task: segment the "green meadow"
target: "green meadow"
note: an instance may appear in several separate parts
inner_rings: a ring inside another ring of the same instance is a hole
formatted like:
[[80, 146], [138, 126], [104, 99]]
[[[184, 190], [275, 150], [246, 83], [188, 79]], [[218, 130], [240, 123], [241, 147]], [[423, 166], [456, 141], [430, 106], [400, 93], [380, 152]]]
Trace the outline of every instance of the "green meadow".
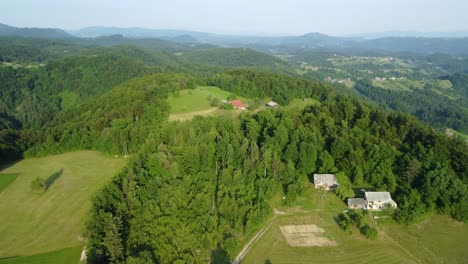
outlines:
[[18, 174], [15, 173], [11, 174], [12, 173], [8, 174], [0, 173], [0, 192], [1, 192], [8, 186], [15, 181], [18, 175]]
[[182, 114], [199, 111], [207, 110], [213, 108], [210, 104], [209, 98], [217, 97], [222, 100], [226, 98], [232, 94], [216, 87], [200, 86], [195, 89], [191, 90], [182, 90], [177, 93], [173, 94], [169, 96], [168, 101], [171, 107], [171, 114]]
[[[98, 152], [90, 151], [78, 151], [64, 154], [22, 160], [0, 172], [0, 184], [4, 188], [0, 193], [0, 198], [3, 202], [0, 205], [0, 259], [18, 256], [29, 256], [74, 247], [83, 247], [82, 235], [84, 230], [84, 225], [91, 202], [91, 197], [123, 167], [125, 163], [124, 158], [114, 158]], [[42, 177], [47, 185], [46, 191], [41, 189], [35, 190], [31, 188], [31, 182], [38, 177]], [[5, 183], [5, 174], [9, 175], [11, 183]]]
[[[468, 263], [468, 252], [466, 248], [466, 239], [468, 235], [468, 225], [450, 219], [446, 216], [434, 215], [430, 216], [418, 223], [405, 226], [394, 223], [391, 219], [374, 220], [373, 225], [377, 226], [379, 231], [378, 238], [374, 240], [366, 239], [356, 228], [352, 228], [350, 233], [343, 231], [334, 220], [335, 216], [346, 209], [346, 205], [332, 193], [314, 190], [311, 186], [303, 194], [298, 201], [299, 206], [292, 208], [284, 208], [280, 206], [279, 196], [271, 203], [283, 213], [276, 216], [272, 225], [264, 235], [254, 243], [247, 255], [243, 259], [242, 263], [343, 263], [347, 264], [372, 263], [386, 264], [395, 263]], [[312, 247], [293, 247], [288, 244], [279, 228], [283, 225], [295, 225], [297, 224], [313, 224], [325, 229], [325, 237], [337, 242], [337, 246]]]
[[51, 252], [43, 253], [30, 256], [25, 256], [6, 258], [0, 258], [0, 264], [45, 264], [43, 263], [52, 264], [76, 264], [80, 263], [80, 259], [82, 248], [81, 246], [76, 246], [78, 247], [67, 248]]

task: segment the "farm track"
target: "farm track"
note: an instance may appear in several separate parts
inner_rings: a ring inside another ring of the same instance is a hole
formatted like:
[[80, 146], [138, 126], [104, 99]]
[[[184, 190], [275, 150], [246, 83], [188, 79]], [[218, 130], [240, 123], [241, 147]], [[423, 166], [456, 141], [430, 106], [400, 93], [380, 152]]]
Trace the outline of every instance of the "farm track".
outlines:
[[276, 217], [277, 215], [275, 214], [263, 228], [254, 236], [240, 252], [236, 257], [232, 263], [233, 264], [240, 264], [243, 258], [249, 251], [254, 242], [255, 242], [260, 238], [261, 238], [266, 231], [270, 228], [273, 223], [273, 221]]

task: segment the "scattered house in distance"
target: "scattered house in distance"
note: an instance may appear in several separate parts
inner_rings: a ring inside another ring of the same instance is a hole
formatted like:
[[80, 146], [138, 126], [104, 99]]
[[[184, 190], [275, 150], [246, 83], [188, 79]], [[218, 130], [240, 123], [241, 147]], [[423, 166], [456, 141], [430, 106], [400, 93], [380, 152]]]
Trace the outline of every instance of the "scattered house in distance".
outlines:
[[233, 100], [229, 102], [233, 107], [235, 109], [245, 110], [246, 109], [246, 105], [240, 100]]
[[339, 184], [335, 175], [333, 174], [314, 174], [314, 184], [316, 189], [322, 189], [329, 190], [335, 188], [339, 186]]
[[349, 208], [354, 209], [364, 209], [367, 205], [367, 201], [365, 199], [361, 198], [348, 198], [347, 200], [348, 206]]
[[277, 108], [280, 106], [278, 104], [272, 101], [271, 100], [268, 104], [267, 102], [267, 106], [273, 108]]
[[220, 101], [224, 104], [227, 104], [228, 102], [228, 101], [224, 99]]
[[390, 193], [388, 192], [365, 192], [365, 196], [367, 201], [367, 206], [366, 204], [365, 209], [372, 210], [381, 210], [389, 207], [394, 208], [398, 207], [397, 206], [396, 202], [392, 199]]

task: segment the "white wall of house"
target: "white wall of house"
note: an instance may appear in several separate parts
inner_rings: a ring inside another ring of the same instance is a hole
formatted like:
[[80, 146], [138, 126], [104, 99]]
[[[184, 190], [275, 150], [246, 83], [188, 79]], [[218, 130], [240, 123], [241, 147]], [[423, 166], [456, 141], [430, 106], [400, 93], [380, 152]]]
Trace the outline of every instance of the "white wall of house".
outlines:
[[371, 210], [382, 210], [388, 208], [388, 206], [395, 208], [397, 207], [396, 203], [392, 200], [393, 201], [368, 201], [367, 204], [366, 209]]

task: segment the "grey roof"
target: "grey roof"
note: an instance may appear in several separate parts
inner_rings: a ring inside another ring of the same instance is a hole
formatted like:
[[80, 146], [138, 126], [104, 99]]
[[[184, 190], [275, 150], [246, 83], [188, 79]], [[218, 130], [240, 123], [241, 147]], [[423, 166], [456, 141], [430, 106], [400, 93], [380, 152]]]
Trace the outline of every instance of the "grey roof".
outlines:
[[338, 184], [336, 177], [334, 174], [314, 174], [314, 184], [329, 185], [333, 185]]
[[348, 205], [348, 206], [357, 205], [363, 206], [367, 205], [367, 201], [365, 199], [361, 198], [349, 198], [347, 199]]
[[275, 107], [279, 105], [278, 104], [272, 101], [271, 101], [268, 103], [266, 104], [271, 107]]
[[369, 201], [375, 201], [386, 202], [386, 201], [390, 202], [394, 202], [391, 197], [391, 196], [389, 192], [365, 192], [366, 200]]

